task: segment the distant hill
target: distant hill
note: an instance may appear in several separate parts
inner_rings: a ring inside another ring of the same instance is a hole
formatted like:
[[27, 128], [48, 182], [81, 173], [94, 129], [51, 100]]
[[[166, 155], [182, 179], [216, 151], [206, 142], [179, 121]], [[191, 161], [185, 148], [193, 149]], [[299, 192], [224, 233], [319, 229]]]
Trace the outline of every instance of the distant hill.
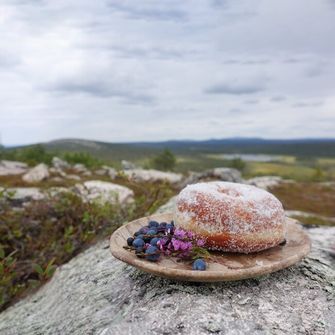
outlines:
[[227, 153], [239, 153], [262, 154], [305, 156], [335, 157], [335, 139], [296, 139], [284, 140], [252, 138], [228, 138], [226, 139], [216, 139], [200, 141], [177, 141], [155, 142], [154, 143], [148, 142], [131, 143], [131, 145], [143, 148], [159, 149], [167, 147], [177, 153], [203, 152], [210, 153], [214, 152]]
[[62, 152], [66, 151], [71, 152], [87, 152], [99, 158], [117, 161], [123, 159], [136, 160], [151, 157], [163, 149], [168, 148], [172, 150], [175, 154], [186, 155], [192, 155], [204, 153], [239, 153], [262, 154], [285, 155], [292, 155], [300, 157], [318, 156], [319, 157], [335, 157], [335, 139], [298, 139], [284, 140], [252, 138], [228, 138], [226, 139], [213, 139], [201, 141], [186, 140], [176, 141], [149, 142], [112, 143], [96, 141], [77, 139], [64, 139], [41, 143], [46, 149], [57, 152]]

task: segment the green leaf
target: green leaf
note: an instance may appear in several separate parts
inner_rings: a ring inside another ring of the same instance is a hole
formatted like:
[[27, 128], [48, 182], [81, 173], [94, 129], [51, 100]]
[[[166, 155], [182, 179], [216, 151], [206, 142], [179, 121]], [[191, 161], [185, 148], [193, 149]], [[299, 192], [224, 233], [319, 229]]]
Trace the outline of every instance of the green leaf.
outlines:
[[40, 283], [40, 281], [38, 280], [32, 279], [28, 279], [28, 283], [32, 286], [30, 287], [36, 288]]
[[33, 264], [33, 268], [38, 274], [42, 276], [44, 275], [44, 271], [42, 267], [38, 264]]
[[5, 258], [5, 262], [6, 266], [10, 267], [11, 266], [15, 263], [16, 259], [15, 259], [9, 255], [10, 256], [8, 256]]
[[55, 265], [51, 265], [46, 271], [47, 278], [53, 277], [52, 276], [57, 268], [57, 266]]
[[4, 250], [2, 246], [0, 246], [0, 259], [1, 259], [5, 258], [5, 254]]

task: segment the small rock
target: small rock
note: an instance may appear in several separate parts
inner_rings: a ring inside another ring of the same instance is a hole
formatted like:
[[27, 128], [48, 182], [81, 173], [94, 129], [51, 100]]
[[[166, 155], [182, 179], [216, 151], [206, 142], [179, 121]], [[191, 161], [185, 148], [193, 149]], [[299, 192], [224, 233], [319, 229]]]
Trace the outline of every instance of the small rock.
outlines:
[[42, 164], [40, 164], [33, 168], [24, 175], [23, 174], [22, 180], [28, 183], [40, 182], [48, 178], [49, 177], [49, 173], [48, 168], [46, 164], [40, 163]]
[[63, 182], [63, 178], [57, 176], [55, 177], [50, 178], [50, 181], [57, 182]]
[[193, 172], [185, 179], [181, 185], [181, 187], [184, 187], [190, 184], [191, 184], [208, 181], [213, 180], [218, 180], [230, 182], [235, 182], [239, 183], [243, 181], [242, 180], [241, 174], [237, 169], [221, 167], [222, 168], [218, 168], [210, 169], [200, 173]]
[[106, 171], [107, 170], [101, 169], [97, 169], [99, 170], [95, 170], [94, 172], [96, 175], [103, 176], [107, 174]]
[[122, 160], [121, 163], [122, 169], [124, 170], [128, 170], [135, 169], [138, 167], [133, 163], [131, 162], [126, 160]]
[[98, 175], [104, 176], [108, 176], [112, 179], [114, 179], [116, 177], [117, 173], [115, 169], [109, 166], [105, 165], [104, 165], [99, 169], [94, 171], [95, 174]]
[[105, 170], [107, 175], [112, 179], [116, 179], [115, 178], [117, 174], [116, 170], [113, 168], [109, 166], [103, 165], [105, 166], [101, 166], [103, 167], [101, 168]]
[[170, 172], [165, 172], [157, 170], [151, 169], [147, 170], [143, 169], [132, 169], [130, 170], [125, 170], [124, 173], [127, 176], [132, 180], [136, 181], [137, 182], [147, 182], [166, 181], [172, 184], [178, 183], [182, 180], [183, 176], [180, 174], [178, 174]]
[[242, 180], [241, 173], [237, 169], [221, 167], [222, 168], [214, 168], [211, 172], [211, 173], [214, 178], [218, 178], [219, 180], [231, 182], [241, 182]]
[[49, 197], [54, 197], [63, 193], [71, 193], [73, 192], [69, 189], [65, 187], [52, 187], [48, 189], [47, 193]]
[[64, 160], [63, 160], [58, 157], [53, 157], [52, 162], [53, 167], [57, 169], [66, 169], [70, 167], [70, 164]]
[[87, 167], [83, 164], [78, 163], [73, 166], [74, 173], [75, 172], [81, 174], [85, 174], [89, 172], [91, 175], [91, 172], [86, 168]]
[[67, 179], [68, 179], [80, 181], [81, 180], [80, 176], [71, 174], [69, 174], [64, 177]]
[[276, 186], [282, 182], [283, 180], [281, 177], [277, 176], [264, 176], [260, 177], [256, 177], [245, 181], [245, 183], [251, 185], [267, 190], [272, 187]]
[[40, 200], [45, 198], [45, 195], [41, 192], [39, 188], [33, 187], [21, 187], [19, 188], [8, 188], [5, 192], [6, 196], [8, 200], [13, 200], [21, 202], [25, 202], [33, 200]]
[[108, 202], [113, 203], [118, 203], [121, 205], [125, 205], [134, 202], [134, 194], [132, 190], [126, 187], [115, 184], [108, 182], [96, 180], [91, 181], [87, 181], [82, 184], [76, 184], [75, 189], [80, 195], [85, 200], [90, 202], [96, 200], [100, 201], [104, 203]]
[[0, 176], [13, 175], [23, 174], [23, 173], [27, 172], [28, 168], [28, 165], [25, 163], [14, 161], [3, 160], [1, 161], [0, 162]]

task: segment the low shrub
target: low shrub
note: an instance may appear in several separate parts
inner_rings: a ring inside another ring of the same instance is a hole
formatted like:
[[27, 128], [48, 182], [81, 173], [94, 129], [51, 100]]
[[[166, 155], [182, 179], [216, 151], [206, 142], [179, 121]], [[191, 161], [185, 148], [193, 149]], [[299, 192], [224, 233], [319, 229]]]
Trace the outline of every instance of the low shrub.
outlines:
[[39, 201], [34, 201], [18, 210], [13, 209], [8, 201], [0, 200], [0, 311], [6, 308], [16, 300], [45, 282], [50, 278], [58, 266], [68, 261], [77, 254], [97, 240], [108, 236], [124, 222], [152, 213], [172, 196], [175, 191], [166, 183], [155, 183], [137, 184], [127, 180], [126, 178], [118, 177], [117, 182], [133, 189], [135, 196], [135, 204], [125, 207], [108, 203], [102, 204], [98, 202], [86, 203], [77, 195], [70, 193], [65, 193]]

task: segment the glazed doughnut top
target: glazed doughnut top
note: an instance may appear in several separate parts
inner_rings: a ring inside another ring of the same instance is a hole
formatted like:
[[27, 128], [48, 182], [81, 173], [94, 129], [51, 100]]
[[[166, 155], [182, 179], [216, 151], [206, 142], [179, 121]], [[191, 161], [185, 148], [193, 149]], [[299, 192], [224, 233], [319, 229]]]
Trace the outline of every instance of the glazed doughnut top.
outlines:
[[280, 201], [270, 193], [264, 190], [249, 185], [218, 181], [214, 182], [201, 183], [190, 185], [183, 189], [178, 196], [176, 202], [175, 220], [177, 225], [184, 229], [189, 230], [207, 239], [210, 248], [226, 251], [241, 252], [245, 253], [267, 249], [278, 244], [284, 240], [285, 226], [285, 217], [284, 210]]

